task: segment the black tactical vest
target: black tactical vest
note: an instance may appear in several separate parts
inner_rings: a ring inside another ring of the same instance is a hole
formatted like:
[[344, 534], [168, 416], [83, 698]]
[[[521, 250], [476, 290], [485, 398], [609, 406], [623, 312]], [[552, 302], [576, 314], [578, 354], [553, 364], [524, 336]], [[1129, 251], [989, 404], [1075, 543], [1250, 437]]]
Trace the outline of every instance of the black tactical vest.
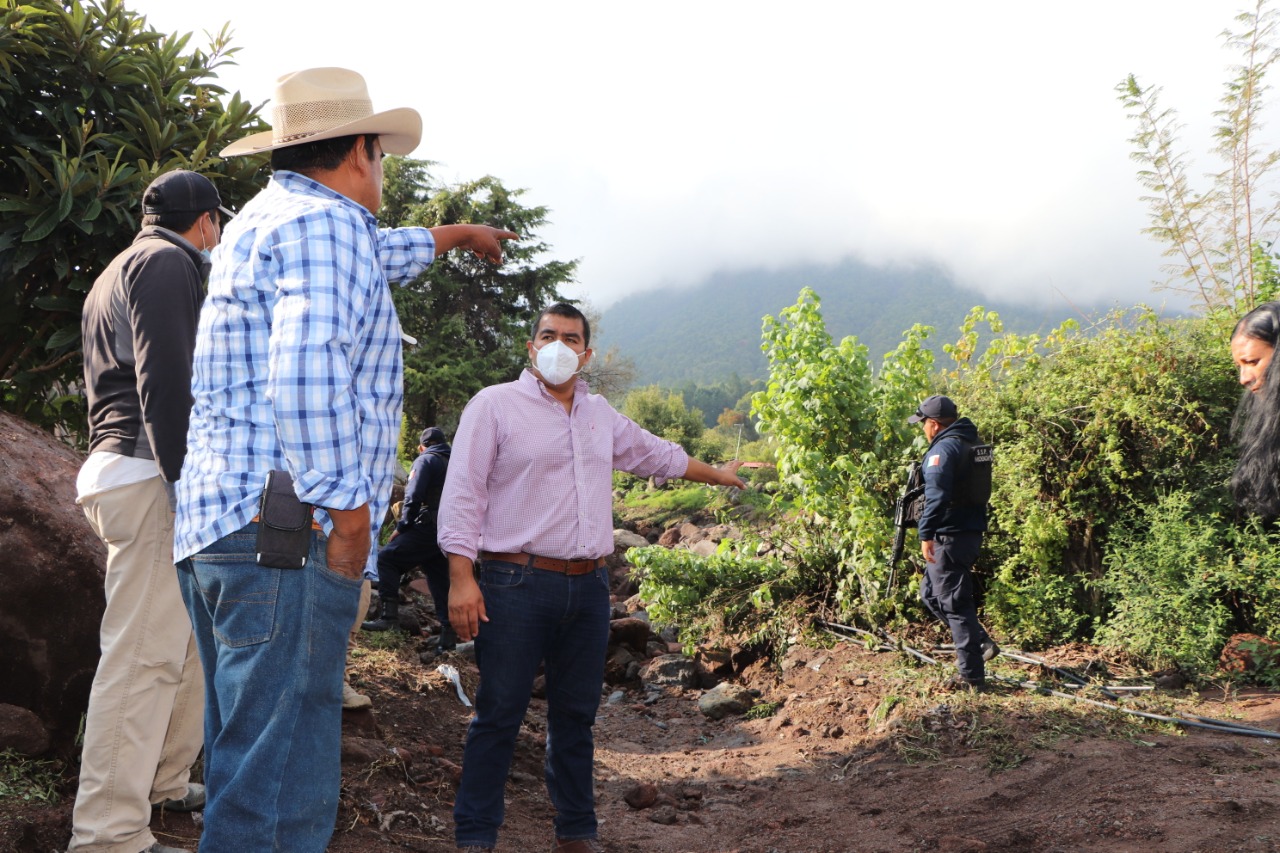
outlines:
[[992, 445], [983, 443], [971, 443], [960, 439], [968, 451], [961, 456], [961, 465], [957, 471], [951, 507], [984, 507], [989, 503], [992, 489], [992, 478], [994, 450]]

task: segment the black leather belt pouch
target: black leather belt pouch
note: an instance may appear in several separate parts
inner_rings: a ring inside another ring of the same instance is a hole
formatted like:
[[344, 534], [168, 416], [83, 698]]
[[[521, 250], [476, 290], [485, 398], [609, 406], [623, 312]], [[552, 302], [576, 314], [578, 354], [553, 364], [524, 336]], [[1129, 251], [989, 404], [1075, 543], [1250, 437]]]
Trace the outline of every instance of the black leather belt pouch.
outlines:
[[270, 471], [260, 500], [258, 529], [256, 541], [256, 561], [260, 566], [281, 569], [299, 569], [305, 566], [311, 543], [312, 529], [311, 505], [303, 503], [298, 499], [288, 471]]

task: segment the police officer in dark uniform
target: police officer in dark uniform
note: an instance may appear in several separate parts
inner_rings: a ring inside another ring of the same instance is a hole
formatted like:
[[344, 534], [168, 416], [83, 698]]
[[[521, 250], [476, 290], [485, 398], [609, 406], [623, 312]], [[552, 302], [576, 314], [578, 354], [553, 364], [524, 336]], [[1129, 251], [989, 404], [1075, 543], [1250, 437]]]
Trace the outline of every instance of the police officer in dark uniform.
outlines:
[[978, 621], [971, 570], [975, 564], [987, 524], [987, 505], [990, 495], [992, 458], [990, 446], [982, 443], [975, 425], [967, 418], [959, 418], [954, 402], [946, 396], [934, 395], [923, 401], [908, 423], [920, 423], [930, 444], [921, 464], [924, 486], [924, 504], [918, 526], [926, 566], [920, 596], [927, 608], [950, 628], [956, 651], [959, 673], [954, 683], [976, 689], [985, 685], [984, 663], [1000, 652]]
[[431, 426], [420, 434], [419, 455], [413, 464], [408, 479], [400, 518], [390, 540], [380, 551], [377, 559], [380, 618], [362, 623], [362, 630], [383, 631], [399, 627], [399, 592], [402, 581], [414, 567], [422, 566], [442, 629], [437, 651], [445, 651], [456, 647], [457, 638], [448, 620], [449, 573], [447, 556], [442, 553], [437, 543], [437, 517], [451, 450], [442, 430]]

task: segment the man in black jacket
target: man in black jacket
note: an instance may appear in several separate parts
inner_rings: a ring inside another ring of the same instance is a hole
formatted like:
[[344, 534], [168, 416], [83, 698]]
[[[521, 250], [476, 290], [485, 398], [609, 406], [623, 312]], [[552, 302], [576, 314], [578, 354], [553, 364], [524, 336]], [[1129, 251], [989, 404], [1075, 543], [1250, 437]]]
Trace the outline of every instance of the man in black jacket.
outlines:
[[118, 255], [96, 281], [85, 301], [82, 322], [84, 373], [89, 415], [90, 454], [77, 476], [77, 501], [108, 550], [105, 578], [106, 605], [101, 627], [101, 656], [91, 689], [70, 851], [176, 851], [159, 844], [149, 830], [152, 804], [184, 812], [203, 806], [204, 787], [189, 782], [190, 768], [203, 743], [204, 679], [173, 563], [173, 489], [186, 455], [193, 349], [208, 263], [206, 253], [220, 242], [220, 196], [207, 177], [178, 169], [157, 177], [144, 192], [142, 227], [130, 247]]
[[972, 574], [987, 524], [987, 505], [990, 495], [992, 459], [989, 446], [982, 444], [975, 425], [967, 418], [960, 418], [953, 400], [938, 394], [924, 400], [908, 423], [920, 423], [930, 443], [920, 467], [926, 492], [918, 529], [926, 565], [920, 597], [927, 608], [950, 628], [956, 650], [959, 685], [978, 688], [985, 684], [984, 663], [1000, 651], [977, 620]]
[[420, 434], [419, 455], [410, 470], [400, 517], [392, 537], [379, 553], [377, 561], [380, 617], [362, 624], [363, 630], [384, 631], [398, 627], [399, 590], [403, 578], [416, 566], [422, 566], [442, 629], [436, 652], [448, 651], [456, 646], [456, 636], [448, 619], [449, 572], [447, 559], [437, 544], [437, 517], [451, 449], [442, 430], [431, 426]]

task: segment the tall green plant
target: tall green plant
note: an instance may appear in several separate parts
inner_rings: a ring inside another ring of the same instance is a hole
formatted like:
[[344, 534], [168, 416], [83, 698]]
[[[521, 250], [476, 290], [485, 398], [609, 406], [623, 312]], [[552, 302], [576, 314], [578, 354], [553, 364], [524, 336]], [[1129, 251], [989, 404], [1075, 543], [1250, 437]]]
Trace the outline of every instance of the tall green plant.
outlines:
[[1166, 245], [1165, 256], [1175, 260], [1166, 268], [1171, 277], [1164, 286], [1192, 295], [1203, 307], [1241, 311], [1270, 295], [1254, 261], [1258, 246], [1270, 246], [1276, 237], [1277, 207], [1269, 178], [1280, 152], [1264, 148], [1260, 130], [1268, 73], [1280, 55], [1276, 42], [1278, 18], [1265, 0], [1257, 0], [1253, 9], [1236, 17], [1240, 29], [1223, 34], [1228, 46], [1239, 51], [1243, 61], [1234, 67], [1219, 108], [1214, 114], [1216, 145], [1213, 152], [1223, 167], [1210, 175], [1208, 187], [1199, 190], [1189, 174], [1190, 160], [1178, 141], [1182, 128], [1175, 110], [1162, 107], [1159, 87], [1142, 85], [1130, 74], [1116, 89], [1136, 128], [1132, 158], [1141, 166], [1138, 175], [1151, 216], [1147, 233]]
[[762, 347], [771, 366], [767, 389], [753, 395], [753, 411], [759, 418], [761, 431], [776, 441], [779, 475], [796, 495], [796, 507], [817, 522], [812, 532], [824, 541], [814, 546], [828, 550], [836, 565], [830, 566], [837, 604], [844, 612], [868, 612], [880, 599], [892, 534], [889, 508], [913, 449], [923, 449], [905, 420], [928, 388], [933, 355], [923, 346], [929, 330], [921, 325], [911, 328], [895, 351], [886, 356], [879, 376], [873, 375], [866, 348], [851, 336], [833, 344], [821, 316], [819, 296], [806, 287], [795, 305], [764, 319]]

